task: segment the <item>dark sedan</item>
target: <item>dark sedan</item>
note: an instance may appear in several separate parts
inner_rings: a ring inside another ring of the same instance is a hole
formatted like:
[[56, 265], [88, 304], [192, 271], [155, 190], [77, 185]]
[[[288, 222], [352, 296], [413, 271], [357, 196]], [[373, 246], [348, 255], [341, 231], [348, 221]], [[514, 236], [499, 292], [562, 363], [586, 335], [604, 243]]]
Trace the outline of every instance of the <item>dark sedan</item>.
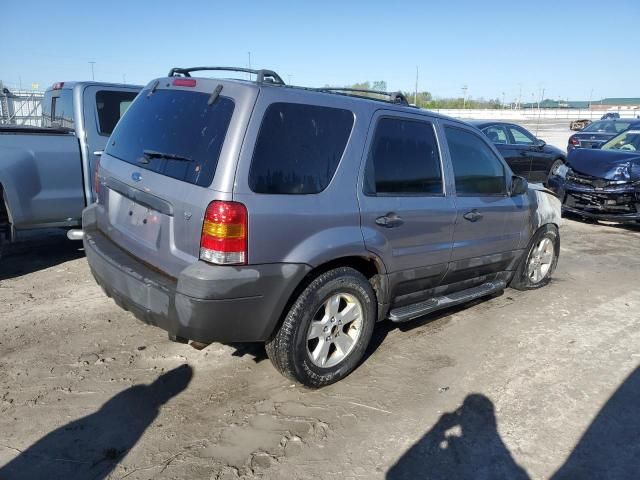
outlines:
[[625, 223], [640, 222], [640, 130], [628, 130], [610, 140], [599, 149], [576, 149], [569, 153], [566, 165], [560, 167], [548, 182], [550, 188], [559, 195], [563, 203], [563, 211], [577, 214], [585, 218]]
[[471, 121], [470, 123], [477, 127], [491, 140], [507, 162], [515, 175], [524, 177], [531, 182], [546, 183], [551, 173], [564, 163], [565, 154], [562, 150], [547, 144], [519, 125], [505, 122], [491, 121]]
[[606, 120], [595, 121], [570, 137], [568, 143], [567, 152], [579, 148], [600, 148], [603, 144], [617, 135], [627, 130], [640, 128], [640, 120], [636, 119], [608, 119]]

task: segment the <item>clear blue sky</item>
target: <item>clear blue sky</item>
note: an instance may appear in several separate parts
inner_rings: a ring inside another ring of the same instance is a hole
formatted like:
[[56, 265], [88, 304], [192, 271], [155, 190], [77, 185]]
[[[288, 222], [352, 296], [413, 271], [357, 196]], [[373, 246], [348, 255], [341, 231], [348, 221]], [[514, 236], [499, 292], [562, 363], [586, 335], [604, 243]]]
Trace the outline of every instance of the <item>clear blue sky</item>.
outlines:
[[91, 79], [90, 61], [95, 61], [95, 80], [113, 81], [144, 84], [155, 77], [164, 76], [172, 66], [219, 65], [247, 66], [250, 51], [253, 67], [271, 68], [293, 83], [306, 86], [343, 85], [369, 80], [386, 80], [390, 90], [414, 88], [416, 65], [420, 72], [419, 89], [431, 91], [436, 96], [461, 96], [461, 87], [466, 84], [471, 97], [516, 99], [522, 84], [522, 102], [529, 101], [544, 88], [546, 98], [588, 99], [593, 89], [593, 98], [620, 96], [640, 96], [640, 63], [637, 58], [637, 47], [640, 36], [640, 0], [620, 0], [608, 3], [601, 0], [476, 1], [471, 0], [383, 2], [379, 1], [286, 1], [114, 0], [52, 1], [30, 0], [26, 2], [11, 1], [2, 7], [3, 25], [0, 78], [12, 86], [38, 84], [43, 88], [56, 81]]

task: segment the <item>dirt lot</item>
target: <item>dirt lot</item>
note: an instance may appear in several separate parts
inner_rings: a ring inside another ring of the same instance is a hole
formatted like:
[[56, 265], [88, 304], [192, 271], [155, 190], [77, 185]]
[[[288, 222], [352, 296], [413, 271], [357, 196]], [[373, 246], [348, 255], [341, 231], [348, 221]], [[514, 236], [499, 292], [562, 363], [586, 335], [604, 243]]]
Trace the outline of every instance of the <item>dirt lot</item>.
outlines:
[[[640, 369], [640, 230], [567, 221], [562, 228], [562, 254], [554, 282], [544, 289], [528, 292], [506, 291], [503, 295], [397, 327], [388, 323], [378, 325], [368, 358], [358, 370], [341, 383], [313, 392], [291, 384], [274, 371], [260, 346], [213, 344], [203, 350], [169, 342], [160, 330], [142, 325], [107, 299], [94, 283], [78, 245], [57, 234], [22, 242], [2, 263], [0, 281], [0, 466], [0, 478], [164, 479], [303, 478], [549, 478], [561, 467], [567, 478], [596, 478], [596, 473], [609, 473], [608, 478], [632, 478], [640, 469]], [[590, 475], [575, 475], [575, 468], [586, 468]]]
[[[499, 296], [402, 325], [378, 324], [366, 362], [343, 382], [317, 391], [306, 390], [283, 379], [271, 366], [261, 345], [212, 345], [202, 350], [169, 342], [162, 331], [141, 324], [106, 298], [93, 281], [78, 243], [70, 243], [59, 233], [34, 236], [13, 247], [0, 266], [0, 479], [175, 479], [298, 478], [302, 479], [541, 478], [638, 478], [640, 460], [640, 229], [588, 224], [569, 220], [562, 226], [562, 253], [554, 281], [544, 289], [527, 292], [508, 290]], [[570, 133], [549, 125], [544, 139], [561, 147]]]

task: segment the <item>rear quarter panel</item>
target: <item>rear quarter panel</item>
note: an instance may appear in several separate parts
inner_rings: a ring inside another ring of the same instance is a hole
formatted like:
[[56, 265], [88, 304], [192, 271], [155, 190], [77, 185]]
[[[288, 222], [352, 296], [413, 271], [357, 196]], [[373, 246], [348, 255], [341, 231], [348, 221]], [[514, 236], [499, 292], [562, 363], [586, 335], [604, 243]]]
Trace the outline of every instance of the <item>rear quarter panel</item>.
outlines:
[[[244, 142], [236, 174], [233, 199], [245, 204], [249, 212], [249, 263], [253, 264], [282, 262], [301, 263], [316, 266], [340, 257], [353, 255], [358, 256], [367, 255], [361, 231], [356, 185], [369, 121], [373, 109], [367, 102], [355, 102], [342, 96], [327, 94], [311, 94], [305, 91], [287, 90], [285, 94], [274, 88], [263, 88], [260, 93]], [[354, 115], [353, 128], [345, 150], [331, 181], [325, 190], [317, 194], [303, 195], [286, 195], [258, 194], [251, 191], [248, 180], [254, 147], [265, 111], [272, 102], [304, 103], [351, 110]]]

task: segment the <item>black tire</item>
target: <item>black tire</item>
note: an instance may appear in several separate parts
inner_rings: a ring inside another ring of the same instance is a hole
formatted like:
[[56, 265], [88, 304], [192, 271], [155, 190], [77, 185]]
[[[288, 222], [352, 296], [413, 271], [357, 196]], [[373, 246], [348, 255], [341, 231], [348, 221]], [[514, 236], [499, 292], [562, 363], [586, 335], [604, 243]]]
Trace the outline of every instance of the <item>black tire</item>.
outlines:
[[552, 164], [549, 170], [545, 184], [546, 185], [548, 185], [548, 182], [550, 178], [554, 175], [554, 173], [557, 169], [557, 168], [565, 163], [562, 159], [558, 158]]
[[[339, 381], [350, 373], [358, 366], [370, 341], [377, 316], [377, 305], [376, 296], [370, 283], [361, 273], [354, 269], [346, 267], [340, 267], [321, 274], [310, 283], [295, 300], [286, 315], [285, 319], [273, 338], [266, 343], [266, 351], [273, 364], [283, 375], [308, 387], [317, 388]], [[324, 368], [315, 364], [309, 352], [309, 346], [312, 341], [307, 338], [311, 327], [311, 323], [329, 299], [342, 293], [358, 301], [362, 313], [359, 333], [351, 348], [344, 358], [336, 365]]]
[[[559, 256], [560, 248], [560, 238], [558, 230], [555, 225], [548, 224], [540, 228], [533, 236], [527, 248], [526, 254], [522, 258], [511, 282], [510, 286], [515, 289], [520, 290], [529, 290], [543, 287], [548, 284], [556, 268]], [[553, 254], [552, 261], [549, 268], [544, 277], [536, 281], [529, 274], [528, 267], [533, 255], [535, 255], [534, 251], [541, 243], [545, 238], [550, 240], [553, 246]]]

